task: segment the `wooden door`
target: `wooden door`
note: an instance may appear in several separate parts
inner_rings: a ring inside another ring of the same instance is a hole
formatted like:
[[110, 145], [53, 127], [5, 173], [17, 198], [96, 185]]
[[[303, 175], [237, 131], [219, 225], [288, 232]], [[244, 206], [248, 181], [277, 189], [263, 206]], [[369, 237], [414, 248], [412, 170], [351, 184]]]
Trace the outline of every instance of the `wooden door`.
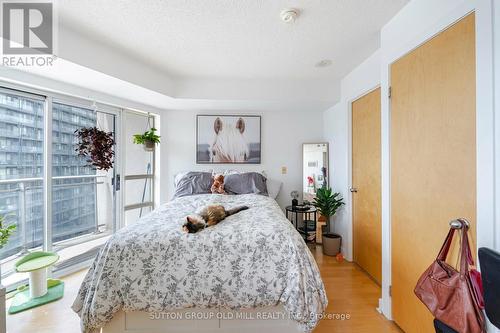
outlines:
[[380, 87], [352, 102], [352, 182], [353, 190], [352, 194], [353, 204], [353, 247], [354, 261], [376, 281], [381, 284], [381, 172], [381, 102]]
[[391, 65], [391, 207], [392, 269], [392, 314], [396, 323], [407, 333], [433, 332], [432, 317], [426, 308], [415, 296], [413, 290], [419, 277], [435, 258], [449, 228], [448, 222], [457, 217], [465, 217], [472, 222], [470, 233], [475, 242], [476, 198], [476, 148], [475, 113], [475, 38], [474, 15], [472, 13]]

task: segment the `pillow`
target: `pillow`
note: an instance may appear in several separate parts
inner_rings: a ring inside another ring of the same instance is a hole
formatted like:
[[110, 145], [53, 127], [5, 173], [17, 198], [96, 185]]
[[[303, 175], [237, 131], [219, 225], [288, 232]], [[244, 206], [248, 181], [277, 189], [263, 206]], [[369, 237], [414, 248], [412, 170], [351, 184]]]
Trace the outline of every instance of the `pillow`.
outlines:
[[268, 196], [274, 199], [276, 199], [281, 189], [282, 183], [282, 182], [271, 179], [267, 179], [266, 184], [267, 186]]
[[223, 175], [226, 176], [232, 174], [241, 174], [242, 172], [236, 170], [232, 170], [228, 169], [229, 170], [224, 170]]
[[225, 191], [229, 194], [248, 194], [253, 193], [267, 196], [268, 194], [266, 182], [266, 178], [262, 174], [254, 172], [250, 172], [246, 173], [230, 174], [225, 176], [224, 185]]
[[211, 169], [213, 170], [209, 170], [212, 174], [213, 175], [221, 174], [224, 176], [226, 176], [230, 174], [239, 174], [244, 173], [237, 170], [231, 169]]
[[190, 195], [211, 193], [212, 178], [212, 174], [207, 172], [188, 172], [184, 174], [180, 174], [176, 176], [175, 185], [175, 192], [173, 198], [176, 198]]
[[190, 172], [188, 171], [184, 171], [186, 172], [180, 172], [174, 175], [174, 188], [177, 187], [178, 182]]

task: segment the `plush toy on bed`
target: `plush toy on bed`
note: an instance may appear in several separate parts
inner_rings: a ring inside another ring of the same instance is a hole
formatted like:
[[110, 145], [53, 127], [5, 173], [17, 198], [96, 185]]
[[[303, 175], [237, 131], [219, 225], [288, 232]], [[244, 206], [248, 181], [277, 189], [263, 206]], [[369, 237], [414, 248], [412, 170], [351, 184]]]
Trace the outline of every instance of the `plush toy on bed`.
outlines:
[[213, 177], [213, 183], [211, 187], [211, 190], [212, 194], [226, 194], [225, 190], [224, 189], [224, 176], [221, 174], [215, 174]]
[[183, 230], [188, 233], [195, 233], [207, 227], [213, 226], [217, 224], [223, 220], [227, 217], [250, 208], [247, 206], [242, 206], [227, 210], [221, 205], [209, 205], [199, 210], [195, 215], [191, 215], [186, 217], [186, 222], [183, 226]]

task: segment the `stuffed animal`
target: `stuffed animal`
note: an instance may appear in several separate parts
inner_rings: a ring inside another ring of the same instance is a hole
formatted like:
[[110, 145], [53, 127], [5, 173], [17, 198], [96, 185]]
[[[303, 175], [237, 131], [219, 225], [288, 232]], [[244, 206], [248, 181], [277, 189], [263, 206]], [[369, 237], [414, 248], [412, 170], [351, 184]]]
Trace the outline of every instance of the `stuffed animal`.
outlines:
[[211, 187], [211, 190], [212, 194], [226, 194], [225, 190], [224, 189], [224, 176], [221, 174], [217, 174], [213, 176], [213, 183]]

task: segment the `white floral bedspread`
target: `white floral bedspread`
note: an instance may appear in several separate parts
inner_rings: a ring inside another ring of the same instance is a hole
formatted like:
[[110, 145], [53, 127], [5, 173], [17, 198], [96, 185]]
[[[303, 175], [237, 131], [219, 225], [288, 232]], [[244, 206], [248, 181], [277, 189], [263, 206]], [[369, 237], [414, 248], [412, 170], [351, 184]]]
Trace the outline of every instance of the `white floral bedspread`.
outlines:
[[[277, 203], [269, 197], [251, 194], [234, 196], [208, 194], [178, 198], [160, 207], [134, 224], [120, 230], [110, 238], [100, 251], [84, 280], [72, 308], [80, 316], [82, 331], [87, 333], [106, 324], [118, 310], [159, 312], [191, 307], [227, 307], [233, 309], [277, 305], [281, 303], [292, 318], [298, 322], [305, 332], [314, 328], [327, 305], [327, 298], [318, 268], [312, 255], [301, 237], [284, 215]], [[229, 217], [217, 225], [194, 234], [182, 233], [181, 228], [186, 216], [195, 212], [200, 206], [217, 203], [229, 208], [246, 204], [251, 208]]]

